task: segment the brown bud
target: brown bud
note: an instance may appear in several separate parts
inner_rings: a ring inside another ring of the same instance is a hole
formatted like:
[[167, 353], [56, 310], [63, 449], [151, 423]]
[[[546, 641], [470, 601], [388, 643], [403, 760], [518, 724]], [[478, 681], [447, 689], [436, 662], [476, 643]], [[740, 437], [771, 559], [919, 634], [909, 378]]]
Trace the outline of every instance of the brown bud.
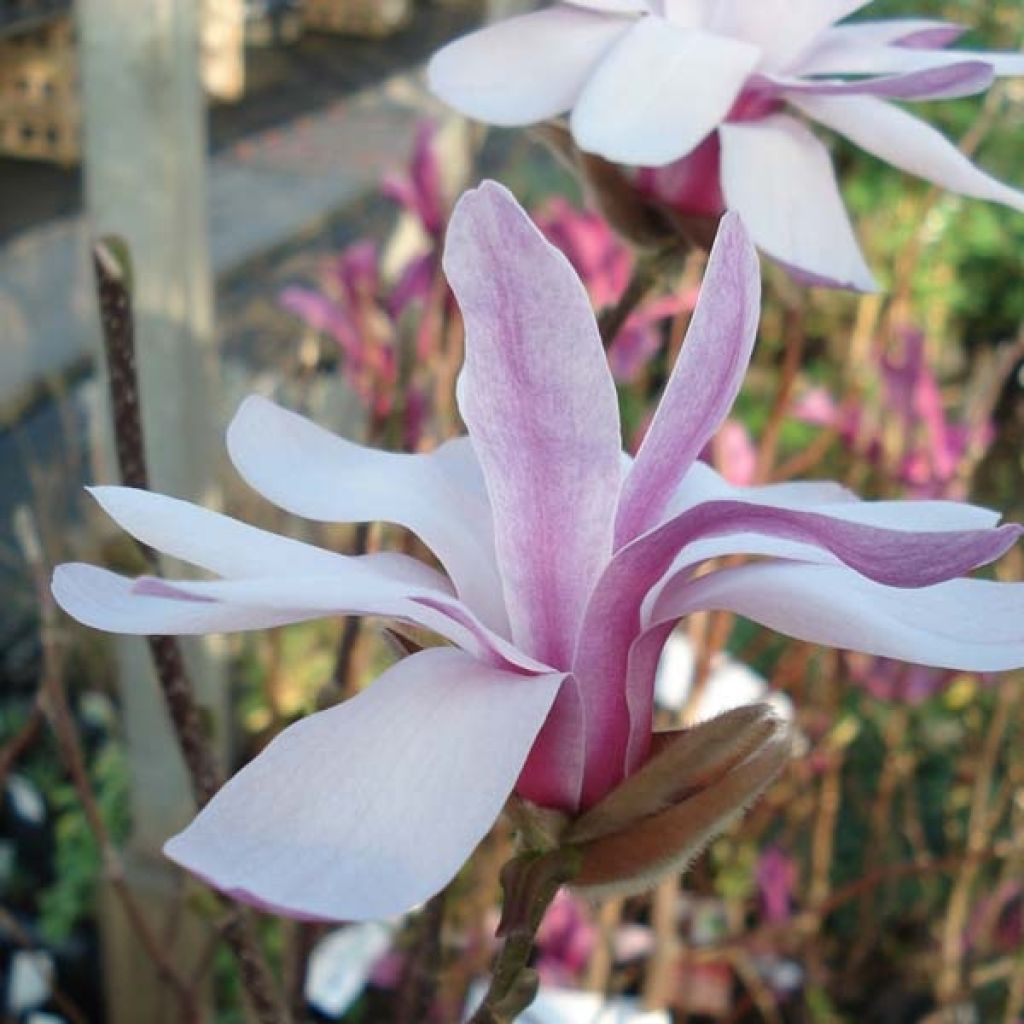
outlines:
[[625, 895], [647, 890], [665, 875], [683, 870], [706, 845], [732, 822], [760, 795], [785, 765], [791, 753], [792, 741], [789, 725], [777, 718], [769, 705], [758, 704], [741, 707], [689, 729], [657, 735], [652, 756], [640, 770], [569, 826], [562, 841], [578, 848], [582, 863], [572, 885], [590, 896]]

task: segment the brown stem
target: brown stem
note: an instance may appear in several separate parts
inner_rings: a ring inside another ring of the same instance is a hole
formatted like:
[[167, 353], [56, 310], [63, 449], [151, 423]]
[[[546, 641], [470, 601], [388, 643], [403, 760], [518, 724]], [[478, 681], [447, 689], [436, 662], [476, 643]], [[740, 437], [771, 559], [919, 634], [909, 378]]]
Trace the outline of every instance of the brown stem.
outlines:
[[[124, 240], [108, 237], [95, 245], [93, 251], [95, 275], [108, 370], [110, 398], [114, 424], [116, 454], [124, 485], [149, 489], [136, 361], [130, 256]], [[202, 808], [220, 787], [220, 774], [203, 729], [202, 718], [177, 640], [171, 637], [149, 637], [149, 644], [161, 690], [181, 749], [197, 804]], [[246, 993], [259, 1019], [266, 1024], [284, 1024], [291, 1019], [258, 941], [250, 916], [234, 904], [224, 901], [230, 911], [222, 932], [237, 961]], [[146, 551], [147, 559], [156, 567], [155, 553]]]
[[45, 720], [40, 702], [38, 698], [33, 704], [28, 717], [16, 732], [0, 750], [0, 792], [4, 791], [7, 778], [18, 762], [37, 740]]
[[504, 904], [497, 935], [505, 940], [493, 966], [491, 983], [482, 1003], [467, 1024], [507, 1024], [516, 1018], [535, 998], [539, 981], [537, 974], [528, 965], [537, 931], [559, 888], [574, 877], [579, 869], [579, 855], [569, 847], [543, 853], [531, 852], [518, 855], [506, 864], [502, 871]]

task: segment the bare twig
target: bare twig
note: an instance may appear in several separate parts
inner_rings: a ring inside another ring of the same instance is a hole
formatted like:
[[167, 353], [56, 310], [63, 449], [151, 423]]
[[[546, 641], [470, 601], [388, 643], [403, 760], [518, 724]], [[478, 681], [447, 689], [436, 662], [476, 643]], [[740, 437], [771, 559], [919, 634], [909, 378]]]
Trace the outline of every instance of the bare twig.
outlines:
[[[102, 240], [93, 249], [94, 265], [107, 363], [118, 463], [124, 484], [147, 490], [148, 478], [136, 363], [130, 256], [122, 239], [110, 238]], [[219, 787], [221, 779], [214, 755], [205, 735], [201, 715], [179, 646], [174, 637], [149, 637], [149, 643], [161, 689], [187, 769], [195, 798], [200, 807], [210, 800]], [[222, 932], [238, 963], [246, 994], [259, 1019], [267, 1024], [281, 1024], [291, 1019], [259, 944], [249, 915], [236, 905], [225, 901], [230, 910]], [[155, 568], [156, 556], [147, 550], [147, 558]]]

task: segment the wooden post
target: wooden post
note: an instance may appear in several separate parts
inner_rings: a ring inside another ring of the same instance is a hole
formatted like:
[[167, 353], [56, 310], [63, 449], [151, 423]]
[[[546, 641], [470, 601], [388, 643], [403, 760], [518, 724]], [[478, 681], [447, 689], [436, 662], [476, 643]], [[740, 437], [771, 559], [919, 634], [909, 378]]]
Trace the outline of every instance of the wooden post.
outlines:
[[[133, 256], [139, 375], [150, 477], [154, 489], [207, 504], [216, 503], [215, 469], [222, 446], [213, 327], [213, 295], [207, 235], [205, 114], [199, 67], [199, 0], [79, 0], [78, 9], [84, 125], [83, 153], [87, 213], [93, 235], [118, 234], [128, 240]], [[134, 834], [126, 857], [132, 882], [153, 912], [158, 925], [175, 908], [177, 875], [159, 854], [162, 843], [194, 813], [187, 782], [144, 645], [127, 638], [117, 644], [120, 697], [132, 780]], [[103, 921], [108, 1020], [113, 1024], [173, 1018], [173, 1007], [109, 899]], [[194, 645], [186, 653], [203, 702], [215, 723], [225, 723], [224, 688], [209, 648]], [[201, 941], [200, 925], [186, 915], [179, 936], [183, 967], [192, 970]], [[109, 455], [97, 475], [104, 483], [116, 480]]]

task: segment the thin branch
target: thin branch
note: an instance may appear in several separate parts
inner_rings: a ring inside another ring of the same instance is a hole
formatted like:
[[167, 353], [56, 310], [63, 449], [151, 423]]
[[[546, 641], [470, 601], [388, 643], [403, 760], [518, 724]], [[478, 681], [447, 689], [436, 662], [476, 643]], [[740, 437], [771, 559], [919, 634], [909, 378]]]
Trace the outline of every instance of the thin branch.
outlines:
[[[93, 257], [107, 364], [118, 463], [124, 485], [148, 490], [148, 476], [137, 372], [130, 258], [126, 244], [120, 239], [107, 237], [94, 246]], [[221, 778], [214, 755], [205, 735], [201, 715], [177, 640], [172, 637], [149, 637], [149, 644], [161, 689], [188, 772], [194, 797], [202, 808], [220, 787]], [[237, 961], [247, 996], [263, 1024], [283, 1024], [291, 1019], [257, 939], [250, 916], [235, 904], [223, 901], [230, 910], [222, 932]], [[146, 550], [147, 561], [156, 568], [156, 555]]]

